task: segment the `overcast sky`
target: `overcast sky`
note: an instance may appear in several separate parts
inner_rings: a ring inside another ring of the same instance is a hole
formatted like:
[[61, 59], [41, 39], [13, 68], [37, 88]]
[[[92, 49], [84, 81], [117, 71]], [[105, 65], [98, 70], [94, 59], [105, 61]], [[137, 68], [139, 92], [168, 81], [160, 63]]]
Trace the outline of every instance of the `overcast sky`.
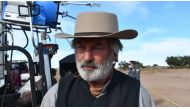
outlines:
[[[112, 12], [118, 15], [119, 25], [119, 29], [122, 30], [129, 29], [133, 29], [137, 30], [139, 34], [137, 38], [133, 40], [121, 40], [124, 47], [123, 51], [119, 55], [119, 61], [124, 61], [135, 60], [140, 62], [146, 65], [151, 65], [156, 64], [164, 66], [167, 65], [165, 59], [169, 56], [179, 56], [190, 55], [190, 13], [189, 15], [190, 7], [190, 2], [178, 2], [180, 1], [175, 2], [157, 1], [153, 2], [149, 1], [145, 2], [139, 2], [119, 1], [121, 2], [113, 1], [112, 2], [108, 1], [100, 2], [102, 1], [97, 1], [95, 2], [101, 4], [101, 7], [91, 7], [75, 5], [68, 5], [60, 7], [60, 11], [68, 11], [70, 15], [76, 17], [78, 13], [88, 11], [101, 11]], [[73, 53], [73, 51], [65, 39], [56, 39], [53, 37], [55, 33], [59, 32], [54, 32], [49, 34], [52, 39], [50, 43], [55, 43], [59, 44], [59, 49], [56, 55], [52, 59], [52, 67], [58, 68], [58, 64], [59, 60], [69, 54]], [[75, 20], [68, 18], [63, 18], [59, 17], [59, 21], [61, 22], [61, 26], [64, 32], [68, 33], [73, 34], [74, 28]], [[25, 44], [25, 39], [24, 34], [20, 31], [14, 31], [13, 34], [14, 34], [15, 44], [21, 46]], [[23, 55], [15, 52], [14, 59], [26, 59]], [[33, 56], [33, 49], [31, 39], [27, 49]]]

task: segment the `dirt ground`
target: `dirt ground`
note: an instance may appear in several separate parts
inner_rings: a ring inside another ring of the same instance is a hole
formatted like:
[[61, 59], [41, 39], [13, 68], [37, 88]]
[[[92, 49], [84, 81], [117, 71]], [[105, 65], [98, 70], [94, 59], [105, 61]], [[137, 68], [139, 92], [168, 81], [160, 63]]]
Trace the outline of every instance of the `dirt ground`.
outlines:
[[190, 69], [177, 69], [159, 68], [146, 68], [141, 70], [141, 82], [148, 90], [153, 97], [156, 104], [156, 106], [161, 107], [190, 107]]

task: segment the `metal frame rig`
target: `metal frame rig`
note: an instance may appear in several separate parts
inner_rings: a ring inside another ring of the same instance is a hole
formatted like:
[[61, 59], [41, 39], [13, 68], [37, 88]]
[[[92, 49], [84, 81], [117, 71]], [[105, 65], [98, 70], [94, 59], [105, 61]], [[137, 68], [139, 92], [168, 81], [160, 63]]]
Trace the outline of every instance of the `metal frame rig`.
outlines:
[[[56, 15], [56, 20], [57, 21], [53, 22], [54, 26], [50, 25], [43, 24], [45, 25], [37, 24], [33, 24], [32, 18], [40, 15], [41, 14], [40, 9], [40, 5], [44, 5], [39, 3], [44, 2], [42, 1], [36, 1], [32, 2], [28, 1], [26, 1], [25, 5], [18, 5], [18, 12], [19, 16], [24, 17], [29, 17], [30, 21], [27, 23], [22, 22], [3, 19], [0, 20], [0, 23], [4, 29], [3, 30], [0, 34], [0, 39], [3, 38], [6, 40], [3, 42], [0, 41], [0, 51], [7, 51], [11, 50], [11, 53], [15, 50], [19, 51], [25, 54], [28, 59], [29, 67], [30, 78], [32, 97], [32, 106], [39, 106], [36, 101], [37, 97], [36, 96], [35, 84], [35, 80], [34, 76], [38, 74], [42, 76], [42, 85], [41, 83], [42, 89], [42, 98], [51, 86], [52, 86], [50, 74], [51, 68], [51, 60], [52, 56], [56, 53], [58, 49], [58, 45], [56, 44], [48, 44], [47, 45], [46, 40], [48, 36], [47, 34], [52, 32], [52, 29], [56, 30], [54, 31], [60, 30], [62, 33], [62, 30], [60, 26], [59, 28], [60, 23], [58, 22], [58, 16], [67, 17], [71, 18], [75, 20], [76, 18], [70, 15], [69, 15], [67, 11], [60, 12], [59, 10], [60, 6], [71, 5], [81, 5], [93, 7], [94, 6], [100, 7], [102, 5], [95, 3], [78, 2], [74, 2], [62, 1], [64, 2], [58, 1], [48, 1], [43, 3], [46, 3], [51, 2], [56, 4], [57, 6], [55, 10], [54, 11]], [[35, 65], [29, 53], [26, 49], [28, 45], [29, 39], [26, 33], [26, 31], [30, 31], [32, 39], [32, 43], [35, 50], [35, 51], [39, 57], [39, 64], [38, 62], [39, 67], [39, 71], [34, 71], [34, 65]], [[19, 30], [23, 31], [26, 37], [27, 42], [25, 46], [24, 47], [14, 46], [14, 40], [12, 32], [14, 30]], [[7, 42], [7, 34], [8, 32], [11, 36], [12, 40], [12, 45], [8, 45]], [[12, 61], [12, 55], [14, 54], [11, 54], [11, 58], [9, 64], [9, 66], [7, 63], [3, 64], [0, 63], [0, 67], [2, 65], [8, 65], [9, 70], [8, 70], [7, 74], [9, 74], [10, 68]], [[24, 14], [21, 12], [24, 8], [28, 10], [28, 14]], [[37, 37], [37, 42], [35, 41], [34, 36], [34, 32], [36, 33]], [[39, 40], [39, 32], [41, 35], [41, 43]], [[35, 8], [39, 12], [33, 13]], [[5, 98], [6, 93], [4, 93], [3, 97], [3, 101]], [[1, 105], [2, 106], [4, 106], [2, 100]], [[35, 2], [36, 2], [35, 6], [34, 3]], [[4, 6], [6, 5], [1, 5]], [[5, 85], [6, 87], [6, 82]]]

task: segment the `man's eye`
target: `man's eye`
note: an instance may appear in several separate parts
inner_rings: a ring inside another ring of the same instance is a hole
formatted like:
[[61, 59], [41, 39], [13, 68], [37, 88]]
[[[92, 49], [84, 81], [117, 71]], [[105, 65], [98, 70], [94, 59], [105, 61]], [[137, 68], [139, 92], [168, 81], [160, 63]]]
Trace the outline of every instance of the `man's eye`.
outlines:
[[78, 47], [75, 49], [79, 50], [84, 49], [84, 47]]
[[100, 51], [104, 49], [100, 47], [99, 47], [94, 47], [95, 52], [96, 51]]
[[76, 51], [83, 51], [84, 49], [84, 47], [82, 46], [76, 46]]
[[102, 50], [101, 49], [103, 48], [97, 47], [93, 48], [96, 49]]

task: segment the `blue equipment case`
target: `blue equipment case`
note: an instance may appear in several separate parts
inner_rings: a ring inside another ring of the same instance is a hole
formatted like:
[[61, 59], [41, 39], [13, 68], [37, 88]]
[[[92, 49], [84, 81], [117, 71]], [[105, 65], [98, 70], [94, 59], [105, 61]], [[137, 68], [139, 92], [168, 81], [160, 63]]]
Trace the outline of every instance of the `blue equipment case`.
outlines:
[[[33, 16], [32, 17], [32, 21], [33, 25], [48, 26], [51, 28], [56, 28], [57, 23], [58, 25], [57, 19], [58, 21], [59, 4], [59, 2], [53, 1], [33, 1], [32, 4], [32, 15], [35, 15]], [[27, 11], [23, 9], [21, 9], [19, 10], [19, 6], [23, 6], [27, 7], [26, 2], [22, 1], [23, 2], [17, 1], [19, 2], [13, 1], [14, 2], [8, 1], [3, 1], [2, 18], [2, 19], [6, 21], [10, 21], [20, 23], [28, 24], [29, 22], [29, 17], [25, 16], [19, 16], [19, 11], [23, 11], [24, 10], [26, 14]], [[36, 15], [34, 14], [39, 13]], [[12, 3], [14, 4], [11, 4]]]

